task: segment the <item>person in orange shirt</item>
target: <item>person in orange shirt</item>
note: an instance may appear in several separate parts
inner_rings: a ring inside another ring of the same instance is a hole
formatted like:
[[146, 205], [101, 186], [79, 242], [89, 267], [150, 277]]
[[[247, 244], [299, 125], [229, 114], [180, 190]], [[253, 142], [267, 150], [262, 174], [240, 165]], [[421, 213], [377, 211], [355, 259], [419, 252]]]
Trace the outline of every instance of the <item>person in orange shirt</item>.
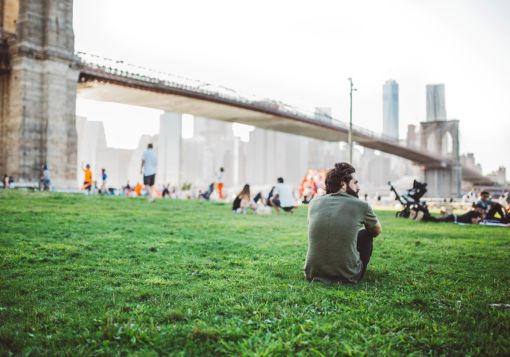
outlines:
[[143, 187], [141, 184], [141, 183], [138, 182], [134, 189], [134, 191], [138, 197], [141, 196], [141, 192]]
[[84, 173], [84, 183], [82, 187], [79, 189], [83, 190], [87, 190], [89, 194], [90, 193], [92, 186], [93, 181], [92, 180], [92, 172], [88, 163], [85, 167], [86, 168], [81, 167]]

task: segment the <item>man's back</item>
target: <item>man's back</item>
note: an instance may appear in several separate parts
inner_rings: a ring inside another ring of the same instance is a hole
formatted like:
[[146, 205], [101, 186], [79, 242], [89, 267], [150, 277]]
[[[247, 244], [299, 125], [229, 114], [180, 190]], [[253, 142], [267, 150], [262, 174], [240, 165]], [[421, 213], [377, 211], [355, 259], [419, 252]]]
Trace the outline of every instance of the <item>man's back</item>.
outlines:
[[305, 266], [305, 273], [308, 279], [322, 280], [327, 282], [340, 281], [356, 282], [361, 278], [363, 266], [357, 247], [357, 234], [364, 224], [367, 228], [373, 227], [379, 222], [367, 202], [358, 199], [346, 193], [340, 192], [318, 197], [311, 201], [308, 214], [309, 226], [309, 246]]

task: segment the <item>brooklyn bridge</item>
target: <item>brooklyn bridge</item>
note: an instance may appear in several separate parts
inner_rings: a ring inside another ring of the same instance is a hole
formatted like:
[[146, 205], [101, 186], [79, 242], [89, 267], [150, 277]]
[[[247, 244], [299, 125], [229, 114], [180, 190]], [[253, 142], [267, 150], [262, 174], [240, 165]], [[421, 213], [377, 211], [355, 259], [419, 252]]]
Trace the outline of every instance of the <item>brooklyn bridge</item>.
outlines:
[[[348, 124], [338, 120], [319, 120], [312, 114], [274, 100], [241, 94], [231, 89], [127, 64], [121, 61], [104, 58], [75, 51], [74, 42], [72, 0], [0, 0], [0, 173], [8, 172], [23, 182], [37, 181], [41, 166], [46, 163], [52, 172], [56, 186], [71, 187], [76, 179], [77, 134], [76, 133], [76, 97], [161, 109], [167, 112], [185, 113], [228, 122], [232, 122], [334, 142], [347, 141]], [[471, 167], [460, 164], [459, 124], [457, 120], [421, 122], [421, 140], [411, 148], [397, 140], [360, 127], [353, 127], [353, 140], [359, 145], [408, 159], [422, 167], [433, 196], [459, 196], [461, 192], [461, 181], [489, 185], [494, 183]], [[451, 149], [443, 148], [445, 135], [452, 138]]]

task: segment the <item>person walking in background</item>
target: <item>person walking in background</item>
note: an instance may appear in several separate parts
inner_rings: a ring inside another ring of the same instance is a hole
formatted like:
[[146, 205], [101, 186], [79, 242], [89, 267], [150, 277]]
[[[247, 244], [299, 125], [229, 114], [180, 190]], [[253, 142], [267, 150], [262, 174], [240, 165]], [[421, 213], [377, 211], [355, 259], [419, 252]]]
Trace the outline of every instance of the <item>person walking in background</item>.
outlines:
[[101, 181], [102, 179], [101, 185], [99, 191], [102, 194], [106, 194], [108, 193], [107, 182], [108, 175], [107, 174], [105, 168], [102, 168], [101, 171]]
[[86, 190], [88, 194], [90, 194], [92, 187], [93, 182], [92, 177], [92, 173], [91, 168], [89, 164], [86, 164], [85, 168], [83, 167], [83, 163], [81, 168], [84, 173], [84, 183], [82, 187], [79, 189], [84, 190]]
[[358, 198], [360, 188], [354, 167], [347, 163], [336, 163], [334, 168], [328, 171], [325, 182], [326, 188], [326, 194], [316, 198], [310, 203], [308, 213], [308, 248], [304, 270], [306, 279], [310, 281], [317, 280], [329, 283], [338, 282], [357, 283], [362, 279], [366, 271], [373, 249], [373, 239], [381, 233], [382, 229], [376, 216], [367, 202]]
[[40, 181], [40, 190], [43, 191], [49, 191], [51, 186], [51, 179], [50, 172], [48, 168], [47, 164], [44, 164]]
[[224, 182], [223, 184], [224, 178], [224, 168], [222, 167], [220, 167], [217, 177], [217, 187], [219, 201], [223, 199], [223, 194]]
[[140, 197], [142, 195], [142, 191], [143, 187], [141, 183], [139, 182], [138, 181], [134, 188], [132, 192], [132, 196], [135, 197]]
[[143, 180], [148, 196], [149, 202], [153, 202], [156, 198], [156, 194], [154, 190], [155, 178], [157, 170], [157, 157], [153, 149], [153, 144], [149, 143], [146, 150], [143, 152], [141, 164], [141, 170], [140, 170], [143, 175]]
[[9, 177], [7, 174], [5, 174], [2, 180], [3, 187], [4, 189], [8, 189], [9, 187], [10, 182]]

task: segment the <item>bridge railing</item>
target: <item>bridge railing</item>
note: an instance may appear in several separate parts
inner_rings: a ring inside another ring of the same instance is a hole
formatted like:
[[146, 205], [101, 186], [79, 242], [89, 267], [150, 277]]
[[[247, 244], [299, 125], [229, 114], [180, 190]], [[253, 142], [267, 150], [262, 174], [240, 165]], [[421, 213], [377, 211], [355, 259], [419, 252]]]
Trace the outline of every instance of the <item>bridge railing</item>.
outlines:
[[[331, 117], [324, 119], [317, 117], [315, 113], [271, 99], [261, 98], [254, 95], [242, 93], [229, 88], [193, 79], [124, 62], [120, 60], [116, 60], [83, 52], [77, 52], [76, 54], [83, 65], [114, 75], [156, 84], [222, 99], [230, 102], [237, 103], [260, 109], [277, 114], [289, 115], [306, 121], [319, 123], [330, 126], [340, 128], [347, 131], [349, 127], [347, 123]], [[396, 145], [405, 146], [405, 142], [393, 137], [379, 134], [356, 125], [353, 125], [353, 133], [377, 140], [382, 140]]]

